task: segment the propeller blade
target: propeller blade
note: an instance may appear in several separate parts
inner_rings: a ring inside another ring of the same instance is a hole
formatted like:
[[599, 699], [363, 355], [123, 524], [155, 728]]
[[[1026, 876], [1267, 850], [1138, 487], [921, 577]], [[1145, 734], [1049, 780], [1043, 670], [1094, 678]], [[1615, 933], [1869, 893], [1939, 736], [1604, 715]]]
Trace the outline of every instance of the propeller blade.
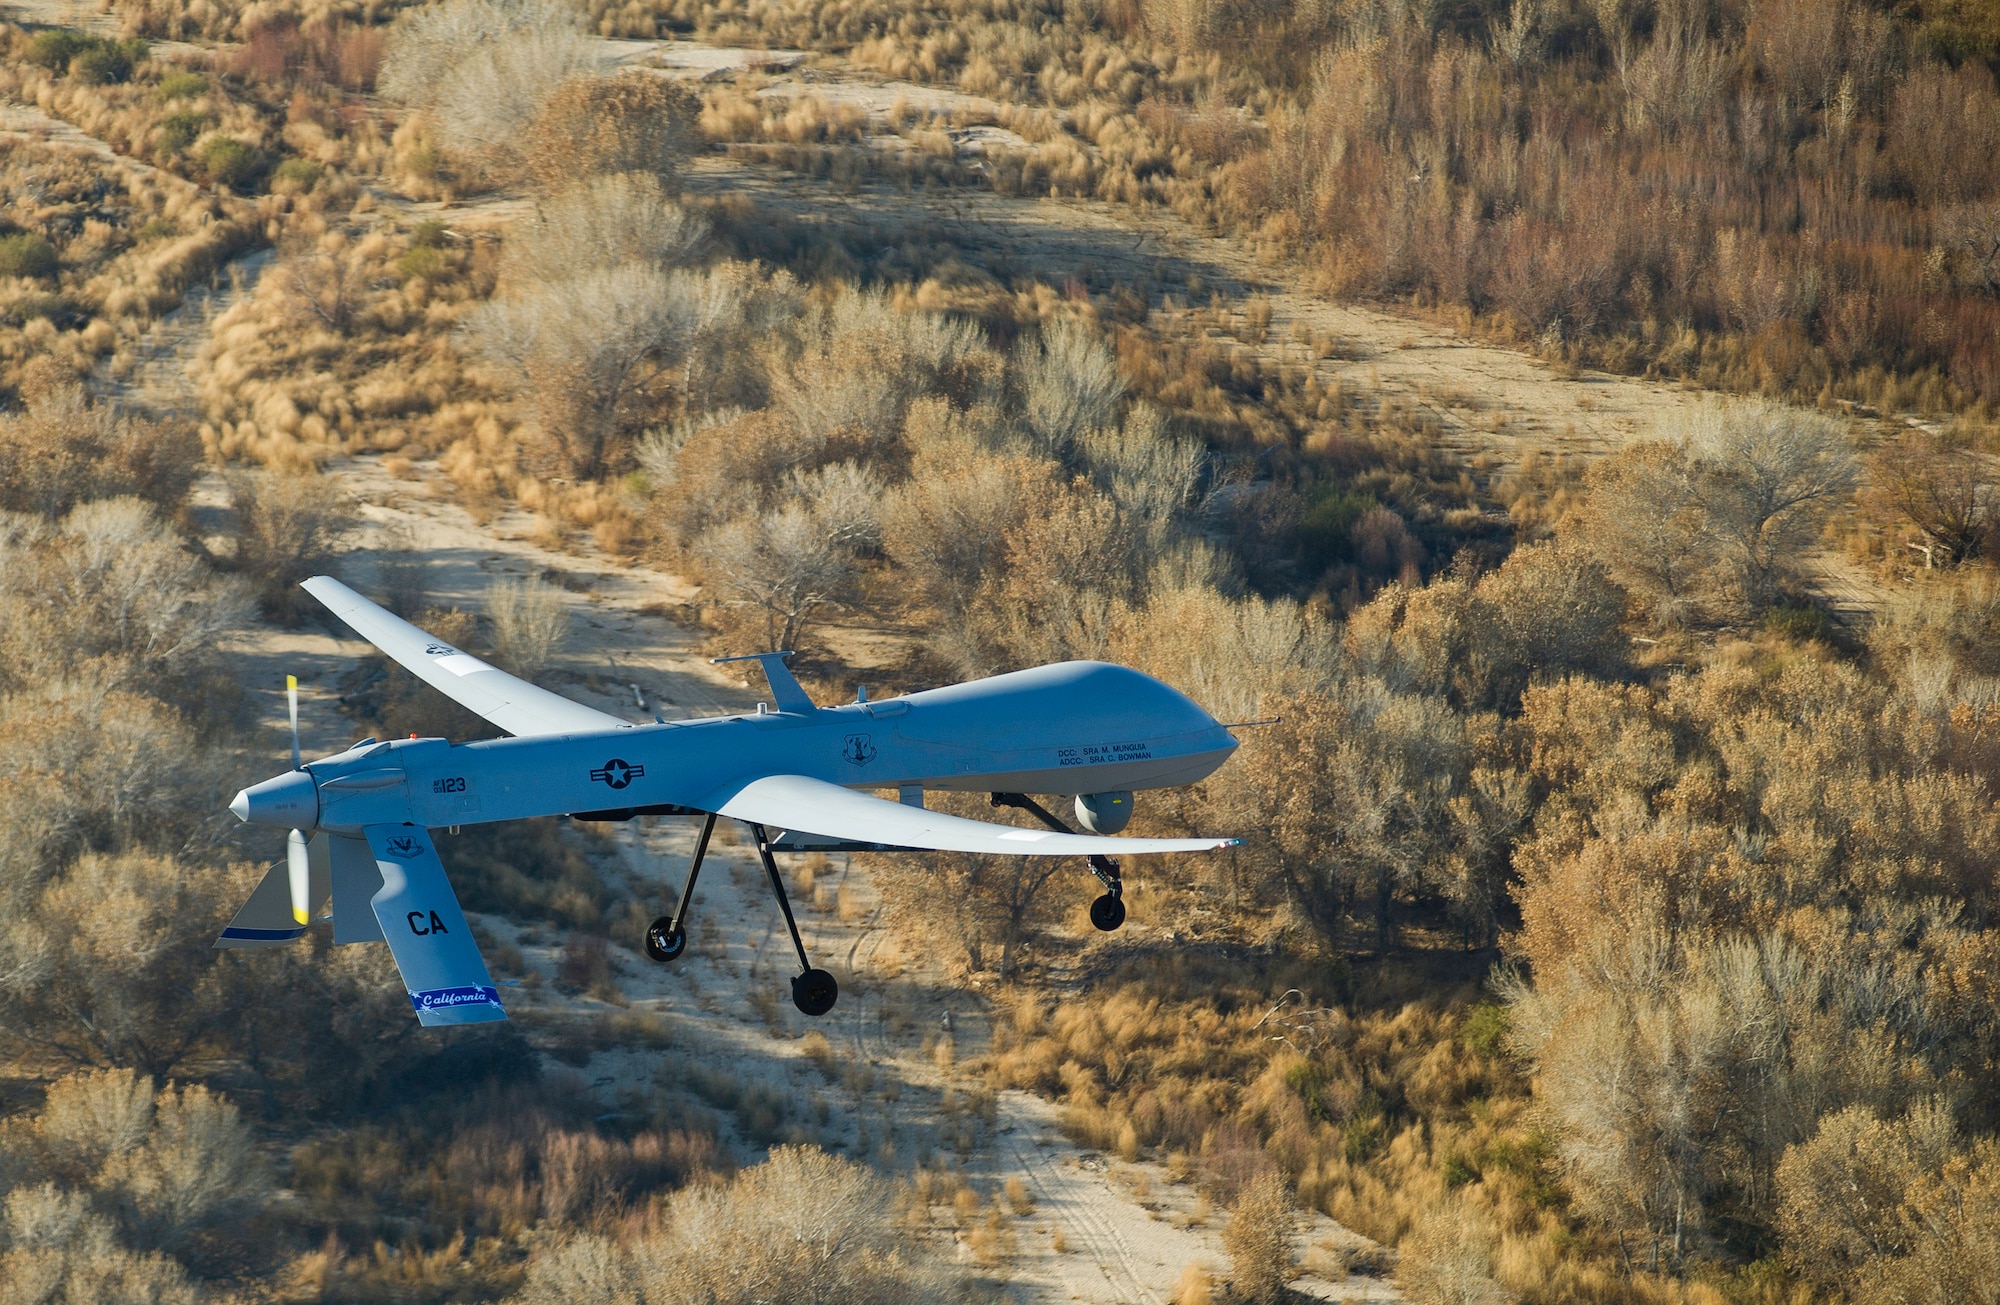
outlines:
[[296, 923], [302, 926], [309, 923], [311, 880], [308, 839], [300, 830], [294, 829], [288, 833], [287, 846], [288, 874], [292, 915]]
[[[295, 675], [286, 675], [291, 736], [291, 757], [293, 770], [301, 769], [301, 755], [299, 729], [298, 694], [298, 682]], [[300, 899], [295, 893], [295, 901]]]

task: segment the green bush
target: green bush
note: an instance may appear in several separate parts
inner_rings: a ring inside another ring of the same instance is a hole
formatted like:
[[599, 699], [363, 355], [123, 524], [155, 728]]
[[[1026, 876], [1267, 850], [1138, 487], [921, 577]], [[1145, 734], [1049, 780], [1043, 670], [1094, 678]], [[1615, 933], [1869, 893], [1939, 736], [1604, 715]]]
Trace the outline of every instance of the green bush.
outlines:
[[1300, 551], [1309, 562], [1322, 567], [1344, 559], [1348, 554], [1350, 533], [1359, 519], [1378, 504], [1373, 496], [1341, 487], [1334, 487], [1317, 496], [1305, 513], [1299, 527]]
[[65, 306], [60, 296], [51, 293], [37, 292], [22, 296], [7, 308], [5, 317], [9, 324], [19, 326], [37, 318], [59, 319], [63, 313]]
[[1828, 632], [1828, 623], [1825, 611], [1815, 606], [1801, 604], [1777, 606], [1766, 612], [1763, 619], [1764, 629], [1795, 641], [1824, 640]]
[[208, 89], [208, 78], [199, 72], [184, 71], [170, 74], [162, 78], [157, 88], [160, 99], [191, 98], [205, 94]]
[[311, 190], [317, 183], [323, 172], [321, 165], [310, 159], [295, 157], [284, 160], [275, 170], [272, 180], [272, 190], [290, 193], [302, 193]]
[[98, 38], [93, 38], [83, 33], [62, 29], [52, 29], [38, 33], [32, 40], [26, 57], [28, 62], [59, 73], [66, 72], [75, 58], [98, 42]]
[[442, 248], [449, 231], [448, 224], [440, 219], [432, 218], [419, 223], [412, 233], [412, 245], [417, 248]]
[[133, 63], [124, 50], [115, 46], [100, 46], [79, 54], [69, 67], [70, 76], [88, 85], [100, 85], [122, 83], [130, 79]]
[[57, 269], [57, 256], [55, 250], [43, 236], [31, 231], [0, 236], [0, 277], [46, 278], [54, 275]]
[[1467, 1012], [1461, 1027], [1461, 1038], [1467, 1048], [1480, 1055], [1495, 1058], [1505, 1053], [1508, 1030], [1508, 1016], [1506, 1007], [1496, 1002], [1480, 1002]]
[[174, 223], [164, 218], [155, 217], [148, 220], [134, 235], [135, 242], [142, 244], [156, 240], [170, 238], [179, 234], [179, 230]]
[[401, 256], [397, 263], [398, 275], [405, 281], [420, 278], [433, 283], [448, 274], [448, 266], [442, 253], [436, 247], [420, 245], [411, 249]]
[[184, 150], [194, 142], [208, 126], [209, 116], [197, 110], [182, 110], [165, 116], [158, 122], [162, 146], [170, 152], [178, 152]]
[[65, 73], [89, 84], [119, 83], [129, 79], [135, 65], [148, 57], [148, 44], [142, 40], [119, 41], [62, 29], [51, 29], [37, 34], [30, 44], [27, 62], [61, 73]]
[[200, 150], [199, 162], [206, 179], [214, 184], [235, 189], [240, 188], [258, 172], [261, 162], [258, 151], [240, 141], [227, 137], [215, 137]]

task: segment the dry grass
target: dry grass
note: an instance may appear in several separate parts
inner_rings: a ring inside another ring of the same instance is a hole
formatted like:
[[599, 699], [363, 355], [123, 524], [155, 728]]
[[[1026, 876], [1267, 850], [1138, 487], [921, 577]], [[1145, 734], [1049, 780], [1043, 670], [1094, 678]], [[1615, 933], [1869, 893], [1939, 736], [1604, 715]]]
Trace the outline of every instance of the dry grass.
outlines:
[[437, 228], [328, 230], [314, 237], [315, 222], [299, 233], [292, 248], [259, 282], [257, 292], [218, 317], [198, 365], [204, 440], [214, 456], [294, 469], [312, 467], [337, 451], [443, 448], [496, 419], [496, 408], [465, 368], [450, 336], [465, 313], [491, 290], [495, 256], [485, 244], [453, 239]]
[[114, 372], [130, 363], [138, 338], [155, 319], [179, 305], [185, 288], [205, 278], [258, 236], [253, 214], [169, 176], [66, 147], [26, 143], [10, 146], [0, 173], [0, 206], [7, 229], [2, 247], [8, 275], [0, 279], [0, 382], [18, 391], [30, 359], [47, 358], [75, 377], [105, 361]]

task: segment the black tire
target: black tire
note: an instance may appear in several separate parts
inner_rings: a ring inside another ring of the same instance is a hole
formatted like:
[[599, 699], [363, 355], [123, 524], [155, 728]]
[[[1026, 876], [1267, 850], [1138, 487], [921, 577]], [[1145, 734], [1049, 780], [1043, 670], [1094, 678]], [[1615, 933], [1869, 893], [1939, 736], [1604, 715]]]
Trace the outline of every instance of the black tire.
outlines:
[[645, 949], [649, 957], [656, 962], [665, 963], [676, 960], [683, 954], [686, 944], [685, 931], [674, 927], [671, 918], [662, 916], [656, 919], [648, 928], [645, 938]]
[[792, 989], [795, 1006], [805, 1015], [816, 1018], [824, 1016], [834, 1008], [838, 995], [837, 982], [829, 972], [819, 969], [809, 969], [792, 980]]
[[1110, 932], [1117, 930], [1125, 921], [1125, 910], [1120, 897], [1107, 893], [1095, 899], [1090, 906], [1090, 918], [1094, 926], [1101, 931]]

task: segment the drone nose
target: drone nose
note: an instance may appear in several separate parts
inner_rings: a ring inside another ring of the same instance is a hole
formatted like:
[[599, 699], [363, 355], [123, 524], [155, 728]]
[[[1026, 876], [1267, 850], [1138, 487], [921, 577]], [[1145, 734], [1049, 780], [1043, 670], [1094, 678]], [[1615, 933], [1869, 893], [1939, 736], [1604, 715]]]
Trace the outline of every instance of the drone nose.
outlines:
[[292, 771], [242, 790], [230, 804], [230, 810], [245, 822], [299, 829], [312, 829], [317, 823], [319, 807], [317, 787], [309, 771]]

